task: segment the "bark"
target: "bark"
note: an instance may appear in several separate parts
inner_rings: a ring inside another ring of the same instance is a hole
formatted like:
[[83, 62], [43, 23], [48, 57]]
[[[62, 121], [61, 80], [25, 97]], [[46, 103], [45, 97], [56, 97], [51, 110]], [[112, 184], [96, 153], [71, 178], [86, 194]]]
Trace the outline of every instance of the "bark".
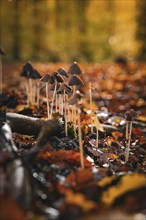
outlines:
[[15, 113], [8, 113], [7, 112], [6, 117], [9, 123], [13, 133], [14, 132], [15, 132], [20, 134], [36, 136], [39, 134], [44, 126], [47, 133], [48, 137], [54, 136], [60, 134], [60, 133], [63, 128], [63, 127], [58, 121], [54, 120], [49, 120], [47, 121], [36, 118], [30, 117], [23, 115], [22, 115]]

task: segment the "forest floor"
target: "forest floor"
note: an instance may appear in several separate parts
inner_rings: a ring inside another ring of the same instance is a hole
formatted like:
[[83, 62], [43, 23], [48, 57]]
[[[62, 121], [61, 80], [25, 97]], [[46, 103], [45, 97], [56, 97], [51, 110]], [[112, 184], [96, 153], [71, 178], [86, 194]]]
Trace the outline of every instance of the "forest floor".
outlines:
[[[1, 200], [0, 207], [0, 220], [69, 220], [77, 219], [82, 220], [144, 220], [146, 212], [145, 208], [146, 200], [146, 180], [145, 176], [146, 168], [145, 156], [146, 148], [146, 120], [145, 111], [146, 107], [145, 94], [145, 76], [146, 64], [129, 64], [125, 65], [111, 64], [82, 64], [80, 66], [84, 73], [80, 77], [85, 84], [79, 89], [82, 95], [82, 100], [79, 107], [80, 111], [80, 116], [83, 151], [83, 158], [84, 168], [81, 168], [81, 151], [79, 139], [79, 126], [77, 123], [78, 117], [74, 123], [74, 116], [69, 119], [73, 121], [68, 121], [68, 137], [65, 133], [64, 124], [61, 131], [51, 136], [43, 136], [43, 139], [36, 135], [28, 134], [30, 133], [15, 130], [15, 121], [12, 130], [12, 138], [13, 142], [7, 141], [7, 135], [5, 139], [3, 135], [2, 125], [0, 136], [1, 145], [0, 172], [1, 183], [0, 188], [0, 196]], [[8, 113], [16, 113], [20, 115], [25, 115], [29, 119], [36, 118], [40, 121], [47, 121], [47, 107], [46, 100], [45, 85], [40, 84], [40, 93], [39, 104], [27, 105], [27, 97], [25, 87], [26, 79], [20, 76], [23, 64], [10, 65], [3, 64], [3, 92], [1, 96], [1, 111]], [[71, 65], [62, 63], [50, 64], [35, 63], [33, 66], [42, 76], [48, 73], [52, 73], [62, 66], [67, 71]], [[52, 116], [52, 120], [65, 122], [65, 110], [62, 114], [58, 113], [59, 105], [52, 110], [57, 113]], [[89, 85], [92, 85], [92, 111], [98, 118], [99, 122], [95, 124], [92, 131], [91, 104], [90, 88]], [[127, 119], [125, 113], [129, 113], [132, 108], [136, 114], [136, 117]], [[127, 142], [130, 147], [128, 161], [125, 161]], [[50, 89], [50, 84], [48, 97], [50, 104], [54, 93]], [[20, 185], [20, 177], [23, 172], [24, 178]], [[126, 130], [131, 121], [131, 129]], [[126, 131], [130, 133], [126, 140]], [[31, 153], [34, 148], [38, 149], [35, 152]], [[8, 145], [14, 145], [14, 147], [9, 148]], [[65, 80], [67, 83], [71, 76]], [[99, 129], [98, 138], [97, 135], [97, 129]], [[22, 166], [20, 171], [18, 164]]]

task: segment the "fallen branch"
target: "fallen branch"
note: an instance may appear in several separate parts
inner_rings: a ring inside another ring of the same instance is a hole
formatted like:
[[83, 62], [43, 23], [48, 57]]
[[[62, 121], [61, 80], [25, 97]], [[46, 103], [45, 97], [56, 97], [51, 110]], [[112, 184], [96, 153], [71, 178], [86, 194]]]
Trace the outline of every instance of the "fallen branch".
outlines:
[[13, 133], [14, 132], [15, 132], [20, 134], [36, 136], [39, 134], [43, 127], [45, 127], [48, 137], [54, 136], [59, 134], [63, 128], [63, 126], [58, 121], [54, 120], [47, 120], [47, 121], [39, 119], [40, 118], [27, 117], [29, 116], [22, 115], [15, 113], [6, 113], [6, 118], [9, 123]]

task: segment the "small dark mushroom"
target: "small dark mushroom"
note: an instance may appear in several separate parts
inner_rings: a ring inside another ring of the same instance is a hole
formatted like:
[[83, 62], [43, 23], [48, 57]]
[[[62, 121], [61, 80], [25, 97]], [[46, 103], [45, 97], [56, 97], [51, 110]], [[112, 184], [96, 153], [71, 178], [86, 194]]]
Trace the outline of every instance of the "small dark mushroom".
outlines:
[[57, 83], [61, 83], [65, 81], [64, 80], [62, 76], [57, 72], [54, 72], [52, 75], [52, 79], [54, 80], [55, 86], [53, 95], [52, 99], [51, 108], [51, 116], [52, 118], [53, 108], [53, 107], [56, 95], [57, 87]]
[[68, 78], [69, 76], [68, 77], [66, 70], [65, 72], [64, 68], [60, 67], [57, 71], [59, 74], [63, 76]]
[[70, 67], [68, 71], [68, 74], [74, 75], [73, 74], [79, 75], [83, 73], [81, 69], [77, 63], [78, 62], [74, 62]]
[[64, 82], [64, 80], [61, 75], [62, 74], [57, 73], [59, 72], [54, 72], [52, 75], [53, 80], [59, 82]]
[[30, 73], [34, 71], [32, 70], [34, 70], [32, 64], [31, 66], [31, 62], [27, 62], [22, 68], [22, 74], [21, 72], [20, 76], [28, 78]]
[[31, 62], [27, 62], [22, 68], [22, 72], [21, 72], [20, 76], [25, 78], [26, 80], [26, 87], [27, 101], [27, 102], [29, 106], [32, 102], [32, 80], [33, 79], [29, 78], [29, 74], [34, 71], [32, 64], [31, 66]]
[[[32, 95], [32, 103], [36, 103], [35, 100], [36, 96], [37, 98], [37, 106], [39, 103], [39, 99], [40, 87], [39, 89], [40, 85], [40, 80], [39, 82], [38, 79], [41, 79], [41, 76], [39, 72], [35, 69], [32, 69], [34, 70], [29, 73], [28, 78], [29, 78], [31, 82], [30, 85], [31, 83], [31, 87], [32, 93], [31, 91]], [[33, 80], [37, 80], [37, 81], [31, 81], [31, 79]]]
[[75, 75], [73, 75], [70, 79], [68, 84], [70, 85], [68, 86], [83, 86], [84, 84], [84, 82], [80, 79], [81, 78]]
[[80, 79], [81, 78], [75, 75], [73, 75], [70, 79], [68, 84], [70, 85], [68, 86], [73, 86], [73, 95], [75, 95], [76, 87], [79, 86], [83, 86], [84, 84], [84, 82]]
[[131, 110], [126, 112], [125, 114], [126, 124], [126, 150], [125, 154], [126, 152], [125, 158], [125, 162], [128, 162], [129, 156], [130, 145], [131, 141], [132, 125], [133, 120], [137, 117], [137, 113], [132, 109]]
[[46, 87], [46, 92], [47, 106], [48, 120], [50, 118], [50, 114], [49, 101], [48, 87], [48, 82], [49, 84], [51, 80], [52, 83], [52, 79], [49, 73], [47, 73], [47, 74], [43, 76], [40, 80], [41, 81], [45, 83]]

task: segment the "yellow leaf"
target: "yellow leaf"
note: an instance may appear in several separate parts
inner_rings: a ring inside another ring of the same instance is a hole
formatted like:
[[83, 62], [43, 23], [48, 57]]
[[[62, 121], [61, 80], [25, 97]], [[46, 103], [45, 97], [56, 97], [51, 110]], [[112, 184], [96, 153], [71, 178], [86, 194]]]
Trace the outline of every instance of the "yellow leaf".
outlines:
[[[123, 195], [129, 191], [135, 190], [139, 188], [144, 187], [146, 183], [146, 178], [143, 174], [135, 173], [133, 174], [128, 174], [122, 177], [118, 185], [114, 185], [109, 188], [108, 190], [103, 192], [102, 200], [106, 205], [110, 205], [119, 197]], [[110, 181], [110, 180], [111, 179], [107, 180]]]
[[104, 132], [104, 130], [102, 126], [99, 121], [98, 117], [96, 116], [94, 116], [94, 124], [97, 130], [98, 130], [102, 132]]
[[99, 181], [97, 182], [97, 186], [103, 187], [109, 184], [112, 184], [110, 183], [118, 177], [114, 176], [108, 176], [106, 177], [105, 177]]
[[87, 212], [95, 208], [96, 204], [96, 203], [90, 200], [87, 200], [85, 196], [83, 194], [79, 193], [74, 193], [70, 190], [68, 190], [66, 194], [66, 198], [67, 202], [78, 206], [86, 212], [87, 210]]

